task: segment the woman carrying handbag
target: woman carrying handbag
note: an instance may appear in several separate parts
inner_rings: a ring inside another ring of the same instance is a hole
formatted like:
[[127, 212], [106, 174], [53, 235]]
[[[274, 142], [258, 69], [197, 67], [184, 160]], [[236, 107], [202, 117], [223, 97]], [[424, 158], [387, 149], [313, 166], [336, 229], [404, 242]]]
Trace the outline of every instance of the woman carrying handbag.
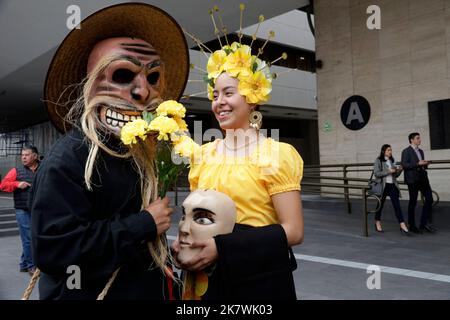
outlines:
[[386, 197], [389, 196], [391, 200], [395, 213], [397, 219], [400, 226], [400, 231], [402, 235], [410, 236], [410, 233], [404, 221], [399, 200], [400, 194], [397, 178], [402, 173], [402, 169], [401, 165], [397, 166], [396, 167], [394, 158], [392, 156], [392, 147], [388, 144], [384, 144], [381, 149], [380, 155], [374, 162], [373, 170], [375, 177], [375, 181], [383, 185], [383, 189], [381, 196], [381, 201], [380, 206], [375, 215], [375, 230], [378, 232], [384, 232], [381, 225], [381, 215]]

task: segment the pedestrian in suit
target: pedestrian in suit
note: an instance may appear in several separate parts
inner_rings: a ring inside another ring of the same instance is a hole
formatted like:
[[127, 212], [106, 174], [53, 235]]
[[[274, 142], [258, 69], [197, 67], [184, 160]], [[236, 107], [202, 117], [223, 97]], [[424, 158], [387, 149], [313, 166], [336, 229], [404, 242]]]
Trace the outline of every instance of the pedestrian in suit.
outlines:
[[[431, 218], [432, 202], [433, 202], [431, 189], [427, 173], [427, 168], [431, 161], [425, 160], [424, 151], [418, 148], [421, 143], [420, 133], [414, 132], [408, 135], [408, 138], [411, 145], [402, 151], [401, 163], [404, 169], [405, 182], [408, 186], [409, 194], [408, 217], [409, 230], [416, 233], [428, 232], [433, 233], [437, 231], [435, 227], [428, 222]], [[415, 221], [415, 209], [417, 202], [417, 197], [420, 190], [425, 199], [425, 200], [420, 221], [419, 230], [416, 226]]]
[[384, 232], [381, 226], [381, 214], [387, 196], [389, 196], [393, 205], [398, 222], [400, 226], [400, 231], [402, 235], [410, 236], [409, 231], [404, 221], [404, 220], [399, 200], [400, 194], [397, 179], [399, 177], [403, 170], [401, 166], [396, 166], [395, 161], [392, 155], [392, 147], [388, 144], [383, 144], [379, 157], [375, 159], [373, 170], [377, 181], [383, 184], [383, 189], [380, 206], [375, 215], [375, 230], [378, 232]]

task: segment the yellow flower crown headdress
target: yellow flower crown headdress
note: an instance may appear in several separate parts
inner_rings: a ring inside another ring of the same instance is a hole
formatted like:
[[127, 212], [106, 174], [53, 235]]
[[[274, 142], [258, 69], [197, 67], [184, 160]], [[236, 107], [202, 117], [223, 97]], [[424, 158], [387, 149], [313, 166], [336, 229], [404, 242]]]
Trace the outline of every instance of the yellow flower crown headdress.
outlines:
[[[203, 81], [207, 81], [207, 91], [209, 100], [213, 100], [213, 89], [217, 78], [224, 72], [239, 80], [238, 91], [241, 95], [246, 97], [246, 103], [260, 105], [266, 103], [270, 98], [270, 93], [272, 89], [272, 80], [276, 78], [277, 74], [270, 72], [270, 66], [274, 63], [281, 59], [287, 59], [287, 54], [283, 52], [280, 57], [271, 62], [267, 62], [258, 58], [263, 52], [265, 45], [276, 35], [273, 31], [269, 32], [268, 38], [258, 50], [258, 55], [252, 55], [252, 45], [259, 29], [260, 25], [264, 20], [264, 16], [260, 15], [258, 19], [258, 24], [250, 45], [242, 44], [242, 18], [245, 5], [240, 3], [240, 29], [238, 35], [240, 41], [229, 44], [227, 36], [227, 30], [224, 26], [220, 15], [218, 5], [209, 11], [212, 21], [214, 27], [214, 31], [222, 48], [213, 52], [196, 37], [188, 32], [184, 31], [198, 46], [208, 59], [206, 71], [198, 68], [191, 63], [191, 68], [195, 68], [205, 73], [205, 77]], [[222, 44], [220, 36], [220, 32], [216, 24], [214, 13], [217, 13], [221, 24], [221, 30], [225, 37], [226, 45]], [[206, 54], [205, 49], [210, 52], [209, 56]], [[200, 94], [206, 93], [202, 91]]]

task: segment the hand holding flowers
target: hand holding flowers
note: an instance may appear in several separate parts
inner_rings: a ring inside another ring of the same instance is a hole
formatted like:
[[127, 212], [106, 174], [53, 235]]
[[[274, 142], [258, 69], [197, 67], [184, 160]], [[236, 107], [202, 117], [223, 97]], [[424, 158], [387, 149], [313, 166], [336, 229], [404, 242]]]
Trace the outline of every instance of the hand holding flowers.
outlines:
[[145, 140], [149, 134], [158, 134], [157, 138], [158, 142], [156, 158], [158, 173], [159, 196], [164, 197], [166, 193], [175, 182], [180, 173], [188, 167], [185, 161], [178, 164], [174, 163], [172, 156], [172, 151], [177, 155], [185, 158], [189, 158], [201, 148], [187, 135], [188, 129], [184, 119], [186, 111], [185, 106], [171, 99], [160, 104], [156, 110], [156, 114], [148, 112], [143, 112], [143, 118], [128, 123], [121, 129], [121, 139], [124, 144], [131, 147], [138, 142], [138, 139]]

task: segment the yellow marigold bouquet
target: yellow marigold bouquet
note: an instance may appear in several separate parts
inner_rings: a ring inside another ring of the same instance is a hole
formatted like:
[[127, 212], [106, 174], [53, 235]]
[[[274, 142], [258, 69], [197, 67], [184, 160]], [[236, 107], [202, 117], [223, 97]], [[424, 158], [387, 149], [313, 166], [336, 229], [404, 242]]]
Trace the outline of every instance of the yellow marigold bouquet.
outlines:
[[159, 196], [164, 197], [167, 192], [174, 184], [180, 173], [188, 167], [187, 161], [178, 161], [175, 164], [172, 154], [185, 158], [191, 158], [194, 154], [200, 150], [200, 146], [195, 143], [187, 134], [188, 130], [186, 123], [184, 120], [186, 110], [184, 106], [176, 101], [172, 100], [168, 100], [159, 105], [155, 113], [143, 112], [143, 119], [138, 119], [128, 123], [121, 129], [121, 139], [124, 144], [131, 147], [138, 142], [138, 139], [145, 140], [149, 134], [158, 134], [157, 138], [158, 142], [156, 158], [158, 173]]

